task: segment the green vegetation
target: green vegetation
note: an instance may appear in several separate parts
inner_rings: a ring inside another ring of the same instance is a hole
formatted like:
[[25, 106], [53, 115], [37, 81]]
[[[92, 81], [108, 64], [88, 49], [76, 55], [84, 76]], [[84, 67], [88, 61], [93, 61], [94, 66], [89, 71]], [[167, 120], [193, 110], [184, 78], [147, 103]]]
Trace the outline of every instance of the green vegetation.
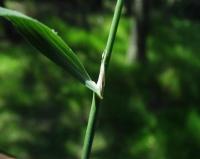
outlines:
[[[122, 10], [124, 1], [122, 0], [118, 0], [116, 6], [110, 31], [108, 38], [107, 44], [103, 53], [101, 63], [97, 85], [100, 91], [100, 96], [103, 97], [105, 84], [106, 80], [106, 76], [108, 69], [109, 64], [112, 53], [113, 47], [115, 40], [119, 22], [121, 15]], [[95, 93], [93, 93], [93, 97], [91, 109], [87, 128], [86, 133], [84, 144], [82, 159], [88, 159], [90, 156], [93, 140], [95, 133], [97, 118], [101, 100]]]
[[[132, 18], [123, 15], [119, 27], [113, 52], [112, 61], [109, 67], [109, 78], [107, 79], [104, 98], [100, 111], [91, 159], [100, 159], [104, 158], [115, 159], [130, 159], [134, 158], [141, 159], [184, 159], [199, 159], [200, 136], [199, 127], [200, 119], [199, 98], [200, 90], [199, 77], [200, 62], [199, 54], [200, 50], [199, 45], [200, 37], [199, 22], [182, 16], [170, 15], [165, 19], [163, 11], [159, 10], [151, 19], [151, 25], [148, 40], [148, 63], [142, 64], [136, 61], [133, 65], [127, 65], [126, 58], [130, 36], [130, 31], [133, 25]], [[78, 159], [81, 155], [84, 136], [88, 118], [92, 93], [76, 82], [72, 76], [58, 67], [31, 47], [20, 40], [12, 42], [3, 30], [3, 25], [0, 25], [0, 123], [0, 150], [16, 156], [22, 159], [42, 159], [46, 158], [50, 159], [61, 158]], [[107, 10], [93, 13], [87, 15], [88, 26], [83, 26], [52, 13], [44, 13], [36, 17], [52, 28], [56, 28], [58, 33], [71, 48], [76, 51], [78, 56], [90, 74], [92, 79], [97, 79], [102, 54], [109, 31], [113, 10], [105, 5]], [[80, 17], [72, 17], [79, 22]]]
[[96, 122], [101, 99], [103, 98], [103, 94], [105, 82], [105, 77], [108, 67], [111, 56], [114, 43], [121, 14], [123, 6], [123, 0], [118, 0], [116, 5], [116, 9], [114, 15], [107, 44], [105, 49], [102, 55], [102, 59], [100, 68], [99, 77], [97, 84], [93, 81], [92, 81], [90, 77], [74, 52], [64, 42], [57, 34], [56, 32], [38, 21], [33, 19], [18, 12], [3, 8], [0, 7], [0, 16], [6, 18], [13, 23], [13, 24], [24, 37], [26, 39], [36, 48], [42, 53], [48, 57], [53, 61], [67, 70], [82, 83], [87, 87], [93, 91], [92, 104], [87, 128], [84, 143], [82, 159], [89, 159], [93, 142], [93, 139], [95, 134]]

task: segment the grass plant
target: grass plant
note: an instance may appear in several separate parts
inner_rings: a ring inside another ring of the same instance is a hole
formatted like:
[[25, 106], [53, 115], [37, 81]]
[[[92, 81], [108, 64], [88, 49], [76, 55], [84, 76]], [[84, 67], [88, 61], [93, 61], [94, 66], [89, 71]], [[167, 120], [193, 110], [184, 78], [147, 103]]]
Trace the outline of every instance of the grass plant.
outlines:
[[77, 80], [83, 84], [93, 92], [92, 103], [88, 123], [83, 146], [82, 159], [89, 159], [91, 152], [93, 140], [94, 138], [99, 107], [103, 99], [106, 77], [114, 43], [121, 14], [124, 0], [117, 0], [117, 2], [109, 34], [106, 46], [102, 55], [101, 65], [100, 68], [98, 81], [94, 82], [89, 75], [89, 74], [81, 62], [78, 57], [66, 43], [61, 39], [56, 32], [40, 22], [19, 12], [4, 8], [0, 7], [0, 17], [5, 18], [10, 21], [13, 25], [30, 44], [47, 57], [73, 75]]

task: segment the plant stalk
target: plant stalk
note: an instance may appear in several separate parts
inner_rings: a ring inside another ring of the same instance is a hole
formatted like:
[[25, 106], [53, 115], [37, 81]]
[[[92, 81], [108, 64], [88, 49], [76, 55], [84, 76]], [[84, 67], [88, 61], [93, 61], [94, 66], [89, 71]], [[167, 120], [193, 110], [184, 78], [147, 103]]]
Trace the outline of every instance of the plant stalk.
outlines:
[[106, 49], [105, 47], [104, 55], [102, 59], [103, 61], [101, 62], [105, 63], [105, 67], [106, 71], [107, 71], [110, 59], [112, 52], [113, 46], [114, 44], [117, 31], [119, 22], [121, 16], [123, 5], [124, 0], [118, 0], [116, 6], [114, 15], [110, 30], [109, 36], [107, 42]]
[[115, 40], [118, 27], [118, 26], [122, 11], [124, 0], [118, 0], [116, 5], [114, 14], [110, 30], [107, 42], [106, 47], [103, 53], [102, 58], [100, 70], [99, 77], [97, 84], [100, 89], [101, 96], [103, 97], [103, 90], [104, 92], [106, 73], [107, 73], [110, 60], [112, 53], [113, 47]]
[[83, 150], [82, 159], [89, 159], [92, 147], [93, 140], [95, 133], [96, 123], [99, 109], [100, 103], [100, 98], [94, 93], [93, 92], [93, 96], [91, 108], [89, 118], [86, 132], [84, 141], [84, 145]]
[[[114, 16], [112, 21], [111, 28], [109, 34], [108, 39], [105, 50], [102, 56], [102, 59], [100, 69], [99, 77], [97, 83], [97, 87], [98, 85], [102, 98], [105, 85], [105, 75], [108, 69], [108, 67], [115, 39], [119, 22], [122, 11], [123, 5], [124, 0], [118, 0], [115, 9]], [[94, 92], [93, 95], [92, 104], [90, 112], [89, 119], [85, 136], [84, 142], [83, 151], [81, 159], [89, 159], [92, 147], [94, 136], [95, 135], [96, 123], [100, 105], [102, 99], [100, 99]]]

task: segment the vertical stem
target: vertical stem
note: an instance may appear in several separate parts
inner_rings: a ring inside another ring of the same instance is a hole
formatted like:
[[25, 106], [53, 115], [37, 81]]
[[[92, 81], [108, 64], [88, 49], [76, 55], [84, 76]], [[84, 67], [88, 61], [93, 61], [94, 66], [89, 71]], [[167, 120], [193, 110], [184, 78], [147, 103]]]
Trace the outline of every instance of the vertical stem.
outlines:
[[[101, 94], [102, 98], [103, 96], [103, 92], [105, 81], [105, 72], [107, 71], [108, 67], [108, 66], [112, 52], [113, 47], [116, 35], [119, 22], [123, 6], [123, 4], [124, 0], [118, 0], [116, 6], [112, 23], [108, 39], [106, 47], [102, 57], [101, 65], [100, 69], [99, 78], [97, 84], [100, 90]], [[101, 100], [95, 93], [93, 93], [93, 97], [92, 104], [90, 112], [89, 119], [86, 132], [83, 149], [83, 153], [81, 159], [89, 159], [92, 147], [95, 131], [98, 112]]]
[[94, 92], [93, 95], [93, 96], [91, 108], [89, 118], [88, 124], [85, 137], [83, 150], [82, 159], [89, 159], [90, 154], [92, 146], [94, 136], [95, 132], [96, 124], [98, 113], [100, 102], [100, 100]]
[[97, 84], [100, 90], [100, 93], [103, 98], [103, 93], [105, 85], [105, 78], [108, 68], [110, 60], [112, 53], [113, 47], [115, 40], [118, 27], [118, 26], [122, 11], [124, 0], [118, 0], [116, 5], [114, 14], [110, 30], [107, 42], [106, 47], [102, 56], [101, 66], [100, 69], [99, 78]]
[[110, 30], [109, 36], [107, 42], [107, 43], [104, 54], [102, 63], [104, 63], [106, 71], [108, 68], [108, 67], [110, 59], [112, 52], [113, 46], [114, 44], [117, 31], [119, 22], [121, 16], [123, 5], [124, 0], [118, 0], [116, 5], [113, 19]]

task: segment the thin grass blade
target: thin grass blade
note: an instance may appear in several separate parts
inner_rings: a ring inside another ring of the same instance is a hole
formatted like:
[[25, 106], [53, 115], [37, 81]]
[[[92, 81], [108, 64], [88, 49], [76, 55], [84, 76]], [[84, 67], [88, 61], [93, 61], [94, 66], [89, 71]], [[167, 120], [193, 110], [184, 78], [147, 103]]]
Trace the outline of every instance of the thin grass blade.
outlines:
[[100, 94], [95, 82], [92, 81], [89, 75], [83, 65], [80, 61], [78, 57], [71, 49], [57, 34], [53, 29], [51, 29], [45, 25], [38, 21], [19, 12], [4, 8], [0, 7], [0, 17], [3, 17], [10, 21], [14, 26], [22, 35], [28, 42], [43, 54], [57, 64], [72, 74], [76, 79], [82, 83], [87, 87], [98, 94]]

